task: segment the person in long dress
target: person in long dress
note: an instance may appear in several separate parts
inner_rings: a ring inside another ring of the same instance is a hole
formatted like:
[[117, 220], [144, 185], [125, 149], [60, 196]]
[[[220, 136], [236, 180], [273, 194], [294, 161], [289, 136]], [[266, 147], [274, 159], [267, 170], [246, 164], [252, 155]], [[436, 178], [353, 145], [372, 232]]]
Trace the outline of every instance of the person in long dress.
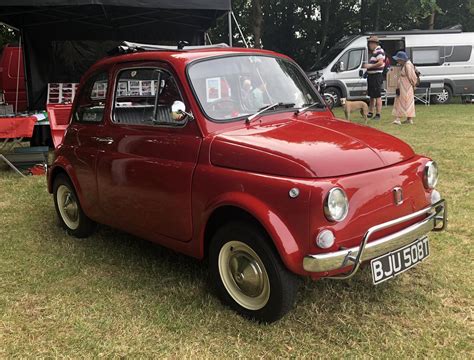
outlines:
[[416, 115], [415, 108], [415, 103], [414, 92], [417, 82], [417, 77], [414, 64], [409, 59], [407, 54], [400, 50], [393, 58], [401, 67], [401, 71], [398, 80], [397, 96], [396, 96], [392, 113], [395, 118], [393, 124], [402, 125], [401, 118], [407, 118], [403, 123], [408, 124], [413, 124], [413, 119]]

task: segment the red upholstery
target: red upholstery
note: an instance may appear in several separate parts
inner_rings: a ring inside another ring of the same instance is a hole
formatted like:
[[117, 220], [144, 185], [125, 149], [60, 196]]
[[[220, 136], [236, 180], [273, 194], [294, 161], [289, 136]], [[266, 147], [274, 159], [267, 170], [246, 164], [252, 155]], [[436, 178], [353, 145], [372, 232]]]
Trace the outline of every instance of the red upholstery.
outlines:
[[53, 142], [55, 149], [62, 142], [66, 128], [67, 128], [70, 120], [70, 116], [72, 104], [48, 104], [47, 109], [50, 125]]

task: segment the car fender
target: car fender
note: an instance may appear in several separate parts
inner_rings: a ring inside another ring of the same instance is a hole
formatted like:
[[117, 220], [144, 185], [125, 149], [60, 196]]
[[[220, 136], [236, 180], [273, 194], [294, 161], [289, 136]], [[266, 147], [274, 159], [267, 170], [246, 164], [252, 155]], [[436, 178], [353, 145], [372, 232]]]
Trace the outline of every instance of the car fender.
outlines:
[[303, 252], [291, 231], [278, 214], [264, 202], [248, 193], [240, 192], [228, 192], [220, 195], [216, 198], [207, 206], [203, 216], [204, 220], [201, 227], [201, 240], [202, 251], [204, 254], [204, 235], [206, 226], [212, 214], [221, 207], [228, 206], [235, 207], [246, 212], [254, 218], [265, 230], [271, 239], [283, 262], [289, 270], [298, 273], [302, 273], [302, 266]]
[[48, 168], [48, 189], [49, 193], [53, 193], [53, 180], [57, 172], [61, 171], [65, 172], [71, 181], [73, 185], [80, 202], [82, 203], [82, 191], [77, 178], [74, 170], [72, 166], [69, 162], [64, 156], [60, 155], [55, 160], [52, 166]]

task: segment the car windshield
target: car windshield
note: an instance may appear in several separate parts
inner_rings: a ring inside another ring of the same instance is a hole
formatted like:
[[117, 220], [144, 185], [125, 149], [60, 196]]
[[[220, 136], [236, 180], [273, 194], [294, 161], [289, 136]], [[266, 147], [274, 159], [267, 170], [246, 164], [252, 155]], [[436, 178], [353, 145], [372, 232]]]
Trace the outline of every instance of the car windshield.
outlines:
[[271, 104], [285, 104], [285, 107], [275, 107], [275, 110], [300, 108], [316, 103], [323, 103], [320, 98], [305, 76], [296, 65], [289, 61], [281, 58], [266, 56], [238, 56], [215, 58], [194, 63], [189, 67], [189, 76], [192, 86], [203, 109], [209, 118], [218, 121], [228, 121], [250, 115]]

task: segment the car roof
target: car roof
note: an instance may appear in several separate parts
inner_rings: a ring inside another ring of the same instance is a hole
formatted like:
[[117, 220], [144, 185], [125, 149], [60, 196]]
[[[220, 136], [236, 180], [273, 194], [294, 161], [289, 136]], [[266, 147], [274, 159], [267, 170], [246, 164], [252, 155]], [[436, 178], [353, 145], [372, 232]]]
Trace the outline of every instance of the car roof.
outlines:
[[172, 63], [175, 62], [184, 62], [186, 65], [196, 60], [204, 59], [208, 58], [244, 54], [248, 54], [274, 56], [291, 59], [285, 55], [277, 53], [272, 51], [252, 48], [233, 48], [229, 47], [221, 48], [215, 48], [209, 47], [209, 48], [170, 50], [155, 50], [139, 51], [127, 54], [111, 56], [104, 58], [92, 66], [91, 70], [98, 67], [109, 66], [115, 64], [130, 62], [159, 60]]

